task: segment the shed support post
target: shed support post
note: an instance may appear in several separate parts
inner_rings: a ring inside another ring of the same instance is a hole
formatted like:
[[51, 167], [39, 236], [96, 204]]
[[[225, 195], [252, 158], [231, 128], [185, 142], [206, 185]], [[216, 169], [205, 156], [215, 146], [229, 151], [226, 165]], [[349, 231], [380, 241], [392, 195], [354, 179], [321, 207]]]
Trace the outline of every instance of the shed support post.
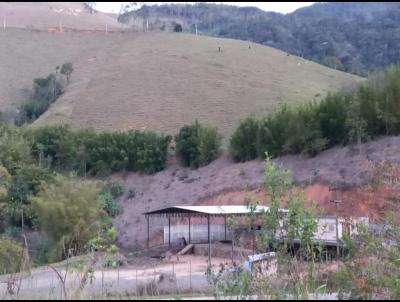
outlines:
[[224, 238], [225, 242], [227, 239], [227, 235], [226, 237], [227, 233], [227, 227], [226, 220], [226, 216], [224, 216], [224, 221], [225, 227], [224, 232], [225, 230]]
[[210, 215], [207, 216], [208, 232], [208, 264], [210, 268], [211, 266], [211, 244], [210, 227]]
[[168, 245], [170, 249], [171, 243], [171, 227], [170, 216], [168, 216], [168, 225], [169, 229], [168, 234], [169, 238], [168, 239]]
[[190, 245], [191, 239], [191, 219], [190, 214], [188, 220], [189, 218], [189, 238], [188, 241]]

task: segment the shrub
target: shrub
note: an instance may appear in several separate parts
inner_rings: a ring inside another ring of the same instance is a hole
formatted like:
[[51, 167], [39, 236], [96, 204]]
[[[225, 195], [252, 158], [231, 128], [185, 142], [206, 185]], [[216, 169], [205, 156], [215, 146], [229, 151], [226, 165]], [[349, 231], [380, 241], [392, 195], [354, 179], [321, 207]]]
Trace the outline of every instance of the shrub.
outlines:
[[102, 207], [109, 216], [113, 218], [117, 216], [122, 212], [122, 208], [121, 207], [115, 199], [110, 191], [107, 190], [102, 192], [100, 196], [102, 201]]
[[221, 140], [222, 138], [215, 127], [207, 126], [202, 126], [197, 120], [192, 124], [183, 126], [175, 137], [176, 147], [176, 156], [180, 159], [184, 166], [189, 166], [193, 168], [207, 165], [218, 157], [220, 153]]
[[25, 138], [20, 130], [15, 128], [8, 127], [4, 127], [0, 126], [0, 163], [7, 169], [10, 174], [14, 174], [17, 169], [24, 165], [32, 163], [31, 150], [31, 143]]
[[179, 134], [175, 136], [176, 148], [176, 156], [180, 159], [184, 166], [194, 166], [197, 164], [196, 162], [199, 156], [198, 143], [199, 139], [198, 138], [198, 132], [199, 124], [197, 121], [191, 125], [185, 125], [180, 128]]
[[[145, 132], [136, 132], [137, 144], [137, 152], [135, 155], [137, 159], [133, 170], [148, 173], [154, 173], [160, 171], [164, 169], [166, 165], [168, 152], [168, 148], [171, 141], [172, 137], [168, 135], [166, 136], [157, 134], [154, 132], [149, 131]], [[131, 162], [135, 157], [130, 157]]]
[[217, 158], [220, 154], [220, 149], [222, 137], [218, 132], [218, 129], [215, 127], [200, 127], [199, 138], [199, 143], [198, 148], [199, 152], [198, 163], [199, 166], [203, 166], [207, 165]]
[[35, 212], [40, 229], [44, 231], [56, 244], [52, 260], [56, 261], [72, 255], [77, 255], [82, 251], [87, 242], [95, 236], [100, 228], [101, 210], [102, 202], [99, 196], [100, 189], [97, 184], [93, 182], [70, 179], [61, 179], [55, 184], [50, 184], [45, 186], [33, 199], [32, 206]]
[[25, 256], [23, 248], [19, 243], [13, 240], [8, 238], [0, 237], [0, 274], [9, 274], [18, 272], [22, 269], [23, 261]]
[[56, 74], [52, 73], [46, 77], [42, 78], [35, 78], [33, 81], [33, 93], [31, 97], [21, 105], [19, 109], [20, 110], [19, 114], [15, 119], [17, 125], [21, 125], [26, 122], [32, 122], [45, 112], [51, 104], [55, 102], [60, 95], [64, 92], [64, 88], [62, 84], [57, 80]]
[[31, 129], [26, 131], [25, 135], [32, 138], [33, 144], [32, 152], [42, 166], [51, 162], [50, 166], [59, 170], [59, 171], [72, 170], [78, 171], [82, 176], [88, 173], [99, 176], [106, 176], [113, 172], [128, 170], [149, 173], [153, 173], [162, 170], [166, 164], [168, 152], [168, 148], [171, 138], [170, 136], [160, 135], [150, 131], [143, 132], [137, 131], [120, 132], [120, 131], [96, 133], [93, 129], [87, 129], [73, 130], [66, 126], [46, 126], [46, 127]]
[[115, 181], [111, 181], [109, 185], [109, 190], [113, 197], [118, 197], [122, 195], [124, 191], [124, 187], [122, 183], [120, 181], [114, 180]]
[[66, 76], [67, 80], [67, 83], [71, 82], [70, 81], [70, 77], [74, 69], [72, 63], [68, 62], [66, 63], [64, 63], [61, 68], [60, 73]]
[[176, 24], [174, 27], [174, 32], [182, 32], [182, 26], [180, 24]]
[[136, 194], [136, 192], [134, 188], [130, 188], [128, 192], [128, 199], [130, 199], [135, 198]]
[[256, 119], [252, 117], [249, 117], [242, 121], [241, 121], [238, 127], [233, 134], [230, 140], [230, 153], [235, 161], [243, 162], [257, 158], [257, 136], [259, 125]]
[[7, 190], [9, 186], [9, 184], [11, 180], [11, 176], [7, 170], [7, 169], [0, 165], [0, 203], [7, 195]]

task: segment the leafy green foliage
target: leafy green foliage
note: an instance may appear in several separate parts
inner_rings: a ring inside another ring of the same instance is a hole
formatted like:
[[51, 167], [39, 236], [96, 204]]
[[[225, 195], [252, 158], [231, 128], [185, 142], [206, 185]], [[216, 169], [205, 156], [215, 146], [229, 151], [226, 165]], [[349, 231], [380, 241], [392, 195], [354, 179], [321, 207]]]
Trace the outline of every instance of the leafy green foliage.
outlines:
[[114, 197], [118, 197], [122, 195], [124, 191], [124, 187], [122, 183], [120, 181], [114, 180], [113, 181], [112, 180], [108, 186], [110, 191], [110, 192], [113, 196]]
[[96, 234], [101, 227], [100, 220], [102, 203], [99, 197], [100, 188], [97, 184], [93, 182], [70, 179], [61, 179], [55, 184], [46, 185], [33, 199], [32, 206], [37, 217], [37, 220], [41, 228], [56, 244], [53, 256], [54, 260], [59, 260], [72, 255], [77, 255], [84, 247]]
[[99, 176], [106, 176], [113, 172], [126, 170], [131, 171], [138, 171], [148, 173], [153, 173], [164, 169], [167, 160], [168, 148], [171, 138], [170, 136], [160, 135], [150, 131], [143, 132], [137, 131], [119, 132], [121, 131], [96, 133], [92, 128], [85, 129], [73, 130], [66, 126], [46, 126], [41, 128], [29, 129], [25, 135], [32, 138], [34, 142], [32, 152], [38, 161], [39, 165], [51, 167], [60, 171], [71, 170], [75, 170], [81, 175], [91, 174]]
[[260, 120], [249, 118], [243, 121], [238, 127], [231, 138], [230, 151], [234, 160], [239, 161], [251, 160], [257, 157], [263, 158], [266, 151], [272, 156], [303, 153], [313, 156], [325, 149], [336, 145], [357, 142], [360, 147], [362, 142], [380, 135], [400, 135], [400, 66], [391, 66], [386, 72], [376, 75], [352, 91], [331, 93], [319, 102], [314, 101], [295, 107], [284, 106], [267, 117]]
[[66, 76], [67, 80], [67, 83], [71, 82], [70, 81], [70, 77], [74, 69], [73, 70], [73, 66], [71, 62], [66, 62], [68, 63], [64, 63], [61, 68], [60, 73]]
[[100, 196], [103, 204], [103, 208], [107, 213], [110, 217], [115, 217], [122, 213], [122, 207], [121, 207], [116, 199], [123, 194], [124, 189], [122, 184], [118, 181], [112, 181], [108, 183], [107, 183], [102, 190]]
[[14, 128], [5, 126], [0, 126], [0, 163], [7, 169], [9, 173], [13, 174], [17, 169], [26, 164], [30, 164], [32, 162], [31, 151], [31, 145], [29, 141], [24, 137], [22, 131], [19, 129]]
[[0, 274], [7, 274], [19, 272], [21, 269], [23, 264], [24, 254], [23, 247], [18, 243], [12, 239], [0, 237]]
[[230, 152], [234, 160], [242, 162], [254, 159], [257, 157], [257, 144], [256, 146], [258, 129], [259, 128], [258, 123], [253, 117], [248, 117], [240, 123], [238, 127], [232, 136], [230, 140]]
[[366, 226], [361, 224], [357, 226], [359, 234], [356, 243], [349, 238], [346, 239], [346, 243], [349, 247], [349, 253], [343, 260], [342, 264], [339, 271], [332, 274], [333, 279], [338, 287], [338, 295], [340, 299], [344, 297], [351, 299], [366, 300], [376, 299], [387, 300], [398, 300], [400, 297], [400, 251], [399, 247], [400, 239], [400, 229], [397, 221], [393, 219], [393, 215], [384, 218], [383, 228], [379, 231], [373, 231]]
[[[31, 96], [21, 105], [19, 109], [19, 113], [15, 120], [17, 125], [21, 125], [27, 122], [29, 123], [32, 122], [45, 112], [49, 107], [53, 103], [64, 93], [64, 86], [61, 81], [58, 75], [59, 66], [57, 66], [55, 73], [50, 73], [47, 77], [41, 78], [35, 78], [33, 81], [33, 92]], [[67, 76], [67, 83], [69, 83], [70, 77], [73, 70], [72, 63], [64, 63], [61, 68], [61, 74]]]
[[209, 126], [202, 126], [197, 120], [192, 124], [183, 126], [180, 130], [179, 134], [175, 136], [176, 148], [176, 154], [185, 166], [189, 166], [195, 168], [207, 165], [218, 157], [220, 153], [221, 137], [216, 128]]

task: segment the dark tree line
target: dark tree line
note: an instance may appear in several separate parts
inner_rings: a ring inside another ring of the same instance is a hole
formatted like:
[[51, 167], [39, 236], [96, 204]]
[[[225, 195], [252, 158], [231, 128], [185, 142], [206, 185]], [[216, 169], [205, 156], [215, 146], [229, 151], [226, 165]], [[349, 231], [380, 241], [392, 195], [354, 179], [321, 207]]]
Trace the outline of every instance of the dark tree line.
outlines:
[[262, 119], [257, 119], [250, 117], [242, 121], [232, 136], [230, 142], [230, 151], [233, 158], [237, 161], [245, 161], [265, 156], [265, 151], [272, 156], [279, 156], [285, 154], [305, 153], [313, 156], [322, 151], [337, 145], [355, 143], [360, 147], [362, 142], [383, 135], [400, 135], [400, 67], [392, 66], [386, 71], [375, 75], [354, 90], [331, 93], [319, 102], [313, 101], [295, 107], [286, 105]]
[[256, 8], [201, 3], [195, 5], [183, 4], [176, 4], [144, 6], [138, 10], [123, 13], [119, 17], [120, 22], [129, 22], [130, 18], [142, 17], [149, 21], [150, 27], [157, 29], [166, 25], [165, 19], [169, 19], [171, 24], [179, 19], [185, 31], [195, 32], [196, 25], [199, 32], [209, 35], [247, 40], [271, 46], [318, 62], [333, 68], [362, 75], [366, 75], [370, 71], [387, 67], [400, 61], [400, 4], [396, 3], [317, 3], [310, 7], [301, 8], [291, 14], [283, 15], [278, 13], [266, 12]]

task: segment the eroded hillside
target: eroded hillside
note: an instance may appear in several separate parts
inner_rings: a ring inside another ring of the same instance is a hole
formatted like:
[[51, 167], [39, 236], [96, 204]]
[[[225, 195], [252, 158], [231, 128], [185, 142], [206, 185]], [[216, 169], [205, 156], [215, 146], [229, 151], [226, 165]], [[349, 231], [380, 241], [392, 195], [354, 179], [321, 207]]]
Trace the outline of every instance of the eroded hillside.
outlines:
[[[147, 233], [143, 231], [146, 221], [142, 213], [164, 207], [174, 205], [235, 204], [243, 204], [245, 196], [249, 195], [262, 204], [267, 200], [263, 182], [264, 168], [264, 163], [258, 160], [241, 163], [233, 163], [229, 157], [222, 157], [209, 165], [195, 170], [183, 168], [178, 163], [170, 163], [169, 168], [154, 175], [145, 176], [134, 173], [122, 174], [115, 176], [124, 181], [125, 193], [120, 200], [124, 208], [124, 213], [115, 219], [118, 232], [118, 240], [124, 248], [134, 248], [143, 247]], [[390, 209], [399, 209], [399, 204], [385, 199], [400, 194], [399, 188], [380, 186], [374, 191], [370, 185], [375, 177], [375, 170], [385, 159], [399, 168], [400, 164], [399, 152], [400, 146], [400, 137], [386, 137], [362, 145], [362, 152], [360, 156], [357, 146], [337, 147], [326, 151], [313, 158], [296, 155], [282, 157], [275, 160], [291, 171], [295, 182], [298, 186], [304, 188], [310, 203], [315, 202], [318, 206], [320, 213], [336, 214], [335, 208], [329, 201], [332, 196], [328, 186], [335, 184], [340, 188], [340, 197], [342, 201], [340, 208], [341, 215], [348, 216], [368, 216], [372, 219], [377, 219], [382, 216], [384, 211]], [[160, 227], [167, 222], [162, 219], [152, 221], [152, 232], [161, 231]], [[135, 198], [128, 199], [129, 189], [135, 190]]]

